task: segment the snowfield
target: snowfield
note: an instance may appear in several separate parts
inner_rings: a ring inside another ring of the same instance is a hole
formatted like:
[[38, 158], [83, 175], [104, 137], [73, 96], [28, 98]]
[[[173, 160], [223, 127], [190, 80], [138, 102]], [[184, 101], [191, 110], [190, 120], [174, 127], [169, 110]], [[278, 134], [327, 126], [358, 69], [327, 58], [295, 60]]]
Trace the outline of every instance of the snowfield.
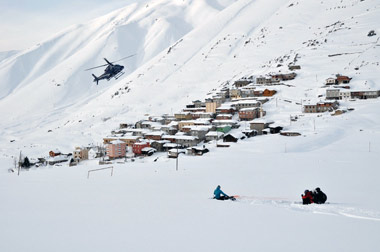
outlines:
[[[100, 167], [93, 161], [88, 161], [77, 167], [55, 167], [32, 169], [19, 175], [4, 173], [0, 174], [2, 198], [1, 211], [2, 241], [0, 247], [2, 251], [21, 251], [25, 250], [40, 251], [123, 251], [128, 250], [147, 251], [305, 251], [368, 251], [376, 251], [380, 222], [380, 203], [372, 196], [380, 190], [378, 181], [379, 171], [377, 164], [380, 151], [377, 123], [362, 124], [363, 117], [348, 120], [349, 128], [339, 135], [342, 125], [333, 123], [339, 118], [328, 116], [319, 127], [327, 127], [334, 132], [334, 140], [326, 129], [314, 132], [311, 126], [306, 137], [287, 138], [275, 135], [257, 137], [235, 144], [229, 148], [216, 150], [213, 144], [208, 145], [211, 152], [202, 157], [181, 156], [179, 160], [179, 171], [175, 170], [175, 161], [162, 157], [153, 163], [154, 156], [134, 163], [114, 164], [114, 173], [111, 178], [109, 170], [93, 173], [87, 178], [88, 170]], [[300, 195], [306, 188], [313, 189], [318, 186], [328, 194], [328, 204], [302, 206]], [[213, 190], [219, 183], [227, 194], [241, 196], [238, 201], [219, 202], [211, 199]], [[369, 138], [372, 142], [371, 153], [367, 146]], [[373, 107], [378, 107], [379, 101]]]
[[[380, 134], [379, 99], [340, 101], [340, 107], [354, 110], [332, 117], [329, 112], [318, 114], [302, 114], [302, 104], [324, 100], [326, 92], [324, 81], [338, 73], [352, 77], [351, 90], [380, 90], [380, 29], [379, 25], [380, 3], [376, 0], [341, 0], [319, 1], [259, 0], [177, 1], [161, 0], [157, 1], [140, 1], [88, 23], [71, 27], [52, 38], [27, 50], [0, 54], [0, 109], [2, 117], [0, 127], [0, 251], [12, 252], [31, 251], [92, 251], [319, 251], [377, 251], [380, 228], [380, 204], [376, 197], [380, 190], [379, 176]], [[85, 146], [98, 143], [121, 123], [134, 123], [147, 115], [172, 114], [179, 111], [192, 101], [205, 99], [224, 87], [230, 87], [235, 80], [245, 77], [288, 72], [290, 62], [301, 66], [295, 79], [278, 86], [270, 86], [278, 93], [263, 106], [267, 114], [265, 118], [283, 126], [285, 131], [300, 132], [301, 136], [287, 137], [276, 134], [250, 138], [234, 143], [228, 148], [217, 148], [215, 141], [205, 144], [210, 152], [201, 157], [180, 155], [178, 172], [174, 160], [161, 153], [132, 162], [116, 161], [111, 165], [115, 169], [92, 172], [88, 178], [88, 170], [111, 166], [99, 166], [97, 160], [87, 160], [74, 167], [63, 164], [22, 170], [20, 174], [8, 172], [19, 153], [34, 158], [48, 155], [48, 151], [58, 148], [65, 153], [72, 152], [76, 146]], [[119, 63], [126, 67], [126, 72], [120, 79], [93, 83], [90, 73], [82, 70], [104, 63], [103, 58], [115, 60], [135, 53], [135, 57]], [[300, 205], [302, 191], [319, 187], [328, 195], [327, 205]], [[218, 184], [226, 194], [239, 196], [237, 202], [212, 200], [212, 192]], [[378, 35], [366, 36], [373, 29]], [[298, 116], [297, 122], [289, 119]]]

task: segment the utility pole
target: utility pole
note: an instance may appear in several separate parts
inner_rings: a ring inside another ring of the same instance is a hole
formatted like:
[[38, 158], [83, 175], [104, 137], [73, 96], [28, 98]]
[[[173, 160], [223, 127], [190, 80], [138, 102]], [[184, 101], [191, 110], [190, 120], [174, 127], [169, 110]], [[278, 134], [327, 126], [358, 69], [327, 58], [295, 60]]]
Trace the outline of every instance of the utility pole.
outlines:
[[177, 146], [177, 151], [176, 164], [176, 171], [178, 171], [178, 159], [179, 155], [178, 148], [178, 142], [176, 146]]
[[19, 158], [18, 171], [18, 177], [20, 175], [21, 165], [21, 150], [20, 153]]
[[371, 152], [371, 142], [369, 140], [369, 152]]

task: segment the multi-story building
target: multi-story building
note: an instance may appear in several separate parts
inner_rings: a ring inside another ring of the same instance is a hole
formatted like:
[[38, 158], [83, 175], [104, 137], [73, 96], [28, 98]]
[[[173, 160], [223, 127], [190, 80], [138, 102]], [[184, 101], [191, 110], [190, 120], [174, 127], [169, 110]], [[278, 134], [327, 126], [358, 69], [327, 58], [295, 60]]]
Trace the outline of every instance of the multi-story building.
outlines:
[[209, 113], [216, 113], [216, 109], [221, 106], [221, 102], [219, 100], [217, 101], [213, 99], [206, 99], [206, 112]]
[[244, 108], [239, 111], [239, 119], [243, 121], [249, 120], [253, 120], [253, 119], [261, 117], [260, 114], [261, 109], [259, 108]]
[[88, 151], [89, 153], [88, 149], [79, 147], [76, 147], [74, 151], [73, 152], [73, 156], [74, 160], [87, 160], [88, 158]]
[[340, 90], [338, 89], [327, 89], [326, 92], [326, 99], [330, 99], [328, 100], [335, 99], [335, 100], [339, 99], [340, 95]]
[[236, 81], [235, 81], [233, 85], [237, 88], [240, 88], [248, 85], [252, 82], [248, 80], [238, 80]]
[[184, 121], [180, 121], [178, 124], [178, 127], [179, 131], [182, 131], [183, 127], [187, 126], [191, 126], [194, 125], [194, 121], [192, 120], [188, 120]]
[[338, 108], [339, 104], [337, 101], [333, 101], [335, 102], [319, 102], [315, 104], [308, 104], [303, 106], [303, 112], [306, 113], [320, 113], [334, 110]]
[[187, 112], [184, 112], [180, 113], [176, 113], [175, 116], [176, 120], [180, 120], [178, 121], [185, 120], [191, 120], [192, 118], [192, 117], [191, 113]]
[[256, 100], [241, 100], [234, 102], [233, 106], [234, 104], [235, 109], [239, 111], [240, 109], [247, 108], [260, 107], [261, 105], [261, 103]]
[[259, 119], [261, 120], [254, 120], [250, 122], [250, 129], [252, 130], [256, 130], [258, 135], [262, 135], [264, 130], [269, 127], [269, 125], [274, 123], [273, 121], [263, 120]]
[[106, 151], [107, 155], [110, 159], [121, 158], [126, 156], [126, 143], [122, 141], [119, 140], [115, 140], [107, 144]]

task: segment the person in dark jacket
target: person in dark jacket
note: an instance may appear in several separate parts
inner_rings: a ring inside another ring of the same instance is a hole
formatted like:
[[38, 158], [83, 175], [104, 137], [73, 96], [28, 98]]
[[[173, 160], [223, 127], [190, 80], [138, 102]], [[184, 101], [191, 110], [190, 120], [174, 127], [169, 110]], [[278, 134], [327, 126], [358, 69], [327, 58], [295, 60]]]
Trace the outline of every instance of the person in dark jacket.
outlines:
[[227, 199], [235, 200], [235, 198], [231, 196], [229, 196], [223, 192], [220, 188], [221, 188], [219, 184], [216, 189], [214, 191], [214, 198], [218, 200], [229, 200]]
[[324, 204], [326, 202], [327, 198], [327, 197], [325, 193], [321, 191], [319, 187], [317, 187], [314, 192], [314, 202], [318, 204]]
[[314, 203], [313, 195], [311, 191], [307, 190], [305, 190], [304, 194], [301, 195], [303, 202], [303, 204], [309, 204]]

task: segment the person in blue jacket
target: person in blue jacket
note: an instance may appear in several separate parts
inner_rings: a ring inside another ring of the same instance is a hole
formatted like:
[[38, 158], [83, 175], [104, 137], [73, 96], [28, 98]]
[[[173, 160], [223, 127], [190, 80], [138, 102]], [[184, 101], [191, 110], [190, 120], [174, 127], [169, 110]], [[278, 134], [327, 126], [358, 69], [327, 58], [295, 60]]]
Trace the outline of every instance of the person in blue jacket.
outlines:
[[235, 198], [231, 196], [229, 196], [223, 192], [220, 188], [221, 188], [219, 184], [216, 189], [214, 191], [214, 198], [218, 200], [229, 200], [227, 199], [235, 200]]

